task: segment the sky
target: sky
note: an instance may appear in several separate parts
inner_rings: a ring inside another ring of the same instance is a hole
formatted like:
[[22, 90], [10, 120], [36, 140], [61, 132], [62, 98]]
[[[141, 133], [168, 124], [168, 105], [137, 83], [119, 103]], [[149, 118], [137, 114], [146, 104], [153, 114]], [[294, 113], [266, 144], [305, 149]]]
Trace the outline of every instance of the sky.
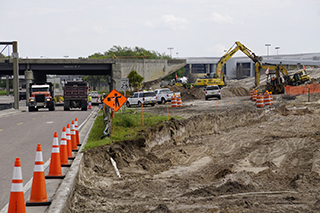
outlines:
[[[104, 53], [114, 46], [129, 47], [139, 47], [165, 54], [170, 55], [174, 58], [197, 57], [220, 57], [238, 40], [256, 54], [262, 56], [267, 54], [268, 50], [265, 44], [272, 44], [269, 48], [269, 55], [277, 54], [275, 47], [279, 47], [278, 54], [314, 53], [320, 51], [320, 0], [147, 0], [120, 0], [116, 1], [98, 0], [57, 0], [53, 1], [37, 0], [26, 1], [22, 0], [0, 0], [0, 16], [1, 20], [0, 35], [0, 41], [18, 41], [18, 48], [19, 56], [23, 58], [70, 58], [87, 57], [95, 53]], [[6, 48], [2, 53], [6, 55], [11, 54], [13, 48]], [[0, 46], [0, 52], [5, 47]], [[240, 56], [244, 53], [236, 54]]]

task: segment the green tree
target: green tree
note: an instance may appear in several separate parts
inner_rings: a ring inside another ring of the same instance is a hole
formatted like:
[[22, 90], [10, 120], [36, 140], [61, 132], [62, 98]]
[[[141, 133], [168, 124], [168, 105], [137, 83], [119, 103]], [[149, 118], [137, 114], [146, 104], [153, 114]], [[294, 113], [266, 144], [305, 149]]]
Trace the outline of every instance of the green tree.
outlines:
[[104, 83], [108, 82], [109, 76], [107, 75], [83, 75], [82, 78], [82, 80], [88, 82], [89, 84], [92, 88], [92, 90], [97, 90], [97, 87], [100, 86], [100, 83]]
[[135, 88], [140, 88], [142, 82], [144, 78], [138, 74], [135, 70], [133, 70], [128, 74], [127, 78], [129, 79], [129, 86], [134, 88], [137, 89]]
[[185, 76], [185, 68], [183, 67], [181, 68], [175, 72], [171, 74], [164, 78], [164, 80], [170, 80], [175, 78], [176, 76], [176, 75], [180, 78], [184, 76]]
[[172, 58], [170, 56], [165, 54], [165, 53], [162, 54], [156, 51], [148, 50], [145, 49], [140, 47], [136, 47], [132, 48], [128, 47], [123, 47], [115, 45], [107, 51], [102, 54], [103, 53], [95, 53], [89, 56], [88, 58], [112, 58], [115, 56], [132, 56], [134, 59], [134, 56], [144, 56], [149, 56], [146, 58], [151, 59], [168, 59]]
[[[129, 48], [131, 47], [123, 47], [115, 45], [107, 51], [103, 53], [95, 53], [87, 57], [90, 59], [97, 59], [112, 58], [115, 56], [132, 56], [133, 59], [136, 55], [136, 58], [142, 58], [137, 56], [149, 56], [146, 58], [151, 59], [168, 59], [172, 58], [170, 56], [165, 54], [165, 53], [162, 54], [156, 51], [149, 50], [139, 47]], [[100, 75], [84, 75], [86, 76], [82, 76], [82, 79], [88, 82], [92, 86], [95, 91], [96, 87], [101, 83], [99, 82], [108, 82], [108, 76]], [[142, 79], [139, 84], [139, 86], [132, 86], [135, 87], [140, 87], [141, 83], [144, 79], [140, 76]]]

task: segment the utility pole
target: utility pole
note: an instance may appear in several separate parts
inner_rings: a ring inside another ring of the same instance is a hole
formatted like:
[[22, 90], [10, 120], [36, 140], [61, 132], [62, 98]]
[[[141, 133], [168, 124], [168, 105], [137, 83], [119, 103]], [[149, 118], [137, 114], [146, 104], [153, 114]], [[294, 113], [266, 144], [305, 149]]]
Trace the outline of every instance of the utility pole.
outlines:
[[12, 43], [13, 47], [13, 51], [12, 55], [13, 61], [13, 68], [14, 80], [13, 84], [14, 90], [14, 107], [15, 109], [19, 109], [19, 71], [18, 56], [19, 58], [18, 50], [17, 41], [13, 41]]

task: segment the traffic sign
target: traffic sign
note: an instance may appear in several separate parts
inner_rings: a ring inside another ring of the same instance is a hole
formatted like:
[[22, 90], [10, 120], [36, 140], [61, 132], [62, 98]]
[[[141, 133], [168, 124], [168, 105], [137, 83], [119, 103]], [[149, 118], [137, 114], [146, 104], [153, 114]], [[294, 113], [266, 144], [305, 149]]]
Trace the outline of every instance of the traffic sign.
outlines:
[[116, 112], [120, 109], [122, 105], [126, 102], [127, 98], [118, 92], [117, 90], [113, 89], [103, 101], [103, 103], [104, 103], [111, 108]]
[[120, 82], [121, 84], [120, 89], [121, 87], [121, 91], [127, 91], [129, 88], [129, 79], [127, 78], [122, 78]]

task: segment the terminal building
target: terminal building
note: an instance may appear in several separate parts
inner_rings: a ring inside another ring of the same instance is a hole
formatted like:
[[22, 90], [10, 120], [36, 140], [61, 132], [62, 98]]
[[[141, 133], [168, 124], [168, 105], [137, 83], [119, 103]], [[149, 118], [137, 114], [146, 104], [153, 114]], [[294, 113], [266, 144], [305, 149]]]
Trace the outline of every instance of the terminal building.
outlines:
[[[303, 54], [298, 54], [274, 55], [262, 56], [264, 64], [276, 64], [284, 66], [287, 70], [296, 69], [302, 69], [303, 65], [308, 66], [320, 66], [320, 53], [307, 53]], [[240, 57], [233, 57], [228, 60], [224, 66], [222, 71], [225, 76], [229, 79], [238, 78], [255, 77], [255, 65], [253, 61], [248, 57], [244, 55]], [[185, 58], [187, 63], [185, 66], [186, 74], [192, 74], [201, 77], [207, 75], [213, 76], [216, 71], [216, 66], [221, 57], [189, 57]]]

